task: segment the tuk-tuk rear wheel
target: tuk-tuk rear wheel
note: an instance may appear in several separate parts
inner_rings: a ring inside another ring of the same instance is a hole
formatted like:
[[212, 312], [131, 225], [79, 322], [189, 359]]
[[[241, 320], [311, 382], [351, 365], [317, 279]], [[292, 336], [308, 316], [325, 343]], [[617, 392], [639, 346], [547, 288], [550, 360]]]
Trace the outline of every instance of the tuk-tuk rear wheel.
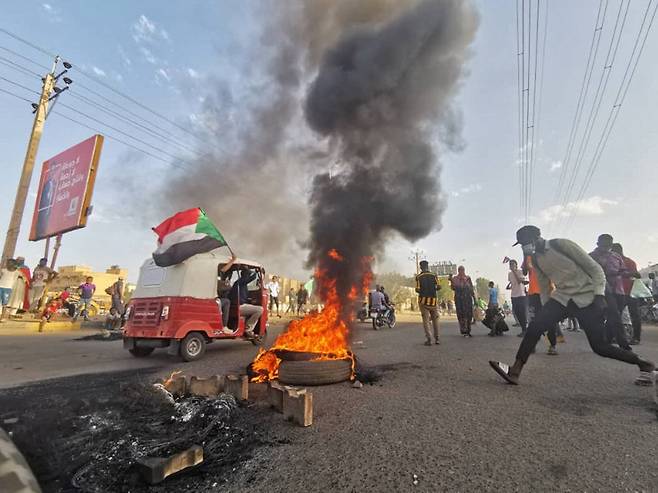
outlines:
[[154, 348], [150, 347], [135, 347], [129, 350], [129, 352], [135, 357], [146, 357], [150, 355], [154, 350]]
[[181, 341], [180, 350], [180, 354], [182, 359], [187, 362], [196, 360], [202, 357], [205, 352], [206, 346], [206, 341], [204, 336], [198, 332], [191, 332]]

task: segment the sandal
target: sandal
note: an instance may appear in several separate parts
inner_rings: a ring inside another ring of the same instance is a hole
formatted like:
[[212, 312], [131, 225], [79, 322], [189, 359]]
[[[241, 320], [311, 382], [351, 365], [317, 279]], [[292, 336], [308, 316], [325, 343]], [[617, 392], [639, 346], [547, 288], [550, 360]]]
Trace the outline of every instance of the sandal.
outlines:
[[496, 361], [489, 361], [490, 366], [508, 383], [514, 385], [518, 385], [518, 378], [514, 377], [509, 374], [509, 366], [504, 363]]
[[642, 386], [652, 386], [655, 384], [656, 376], [656, 372], [650, 372], [640, 371], [640, 375], [635, 379], [634, 384]]

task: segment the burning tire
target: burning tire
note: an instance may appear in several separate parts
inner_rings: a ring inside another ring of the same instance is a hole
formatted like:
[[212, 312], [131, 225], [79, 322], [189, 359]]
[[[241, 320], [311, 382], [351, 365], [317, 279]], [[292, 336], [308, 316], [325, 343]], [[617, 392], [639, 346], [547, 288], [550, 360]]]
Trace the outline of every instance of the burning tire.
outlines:
[[348, 380], [352, 374], [352, 360], [348, 358], [343, 359], [296, 361], [284, 360], [280, 363], [278, 376], [281, 383], [293, 385], [306, 385], [310, 386], [336, 383]]
[[150, 347], [135, 347], [129, 350], [129, 352], [135, 357], [141, 358], [142, 357], [146, 357], [150, 355], [154, 350], [154, 348]]
[[193, 361], [201, 358], [205, 352], [206, 346], [206, 342], [205, 338], [201, 333], [195, 332], [191, 332], [181, 341], [180, 350], [180, 354], [182, 359], [187, 362]]

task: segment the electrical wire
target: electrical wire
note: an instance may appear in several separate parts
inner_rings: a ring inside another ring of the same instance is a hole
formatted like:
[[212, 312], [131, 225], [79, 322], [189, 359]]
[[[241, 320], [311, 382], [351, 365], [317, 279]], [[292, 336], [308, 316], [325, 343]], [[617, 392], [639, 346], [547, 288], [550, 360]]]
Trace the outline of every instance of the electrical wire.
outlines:
[[[645, 11], [642, 23], [639, 30], [621, 82], [607, 120], [597, 146], [584, 180], [579, 191], [577, 201], [581, 201], [589, 187], [593, 176], [597, 168], [604, 150], [608, 142], [614, 126], [629, 89], [650, 32], [658, 10], [658, 3], [657, 1], [645, 32], [644, 29], [653, 0], [650, 0]], [[570, 215], [567, 230], [573, 225], [577, 213], [574, 209]], [[644, 36], [639, 46], [639, 44], [644, 30]]]
[[62, 113], [58, 111], [53, 111], [54, 114], [78, 125], [103, 135], [104, 137], [115, 141], [140, 152], [177, 169], [186, 170], [187, 168], [153, 154], [150, 152], [129, 143], [111, 134], [88, 125]]
[[[555, 196], [555, 202], [560, 203], [564, 181], [567, 175], [569, 162], [575, 139], [582, 115], [582, 112], [589, 88], [589, 83], [591, 74], [598, 51], [598, 46], [600, 39], [600, 35], [605, 21], [605, 17], [607, 9], [607, 0], [600, 0], [593, 33], [582, 82], [575, 111], [570, 130], [567, 146], [563, 160]], [[604, 1], [606, 7], [603, 9]]]
[[7, 90], [0, 87], [0, 92], [10, 95], [25, 102], [31, 103], [32, 102], [28, 99], [17, 94]]
[[[215, 142], [209, 141], [202, 138], [197, 134], [193, 132], [162, 114], [145, 105], [134, 98], [118, 90], [99, 78], [89, 73], [83, 67], [75, 66], [81, 75], [98, 84], [110, 91], [132, 103], [185, 133], [193, 137], [203, 144], [211, 146], [220, 151], [222, 150]], [[56, 55], [48, 50], [37, 45], [27, 40], [4, 28], [0, 27], [0, 31], [14, 39], [25, 44], [42, 53], [54, 58]]]
[[[183, 143], [178, 141], [169, 134], [161, 134], [151, 129], [147, 126], [135, 121], [116, 112], [105, 106], [82, 95], [75, 94], [72, 90], [69, 95], [73, 98], [78, 99], [91, 106], [109, 115], [122, 121], [135, 128], [148, 134], [152, 137], [162, 141], [166, 145], [177, 145], [180, 150], [191, 153], [196, 157], [199, 157], [195, 150]], [[3, 80], [27, 90], [31, 89], [8, 79], [2, 77]], [[24, 66], [14, 64], [10, 67], [20, 71]], [[38, 77], [40, 75], [28, 71], [28, 75], [34, 75]], [[39, 91], [34, 94], [40, 95]]]
[[49, 69], [51, 68], [44, 64], [42, 64], [30, 58], [11, 49], [0, 45], [0, 49], [5, 51], [15, 56], [31, 63], [37, 66], [42, 69], [47, 70], [51, 70]]
[[624, 6], [624, 0], [621, 0], [607, 53], [604, 62], [602, 71], [584, 129], [583, 133], [572, 169], [569, 181], [565, 190], [562, 205], [564, 207], [568, 204], [580, 171], [581, 166], [599, 113], [608, 84], [610, 76], [619, 47], [627, 17], [630, 4], [630, 0], [627, 0], [623, 18], [619, 24]]
[[[60, 112], [55, 110], [51, 113], [83, 127], [103, 135], [106, 138], [113, 140], [153, 158], [168, 165], [183, 170], [188, 169], [184, 167], [154, 154], [104, 131], [86, 124]], [[1, 92], [28, 103], [32, 102], [31, 100], [23, 97], [13, 92], [0, 87], [0, 92]]]

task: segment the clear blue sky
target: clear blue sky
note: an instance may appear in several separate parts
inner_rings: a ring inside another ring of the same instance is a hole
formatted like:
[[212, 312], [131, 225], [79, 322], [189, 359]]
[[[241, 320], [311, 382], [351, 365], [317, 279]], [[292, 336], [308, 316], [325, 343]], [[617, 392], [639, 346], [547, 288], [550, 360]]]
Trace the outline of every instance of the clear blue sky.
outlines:
[[[195, 129], [195, 118], [208, 84], [221, 79], [231, 87], [243, 87], [254, 76], [244, 55], [260, 40], [255, 34], [263, 21], [258, 1], [199, 2], [154, 2], [99, 2], [51, 0], [4, 3], [1, 26], [66, 59], [189, 129]], [[564, 211], [554, 200], [599, 3], [598, 0], [579, 1], [553, 0], [549, 3], [548, 33], [541, 103], [535, 144], [536, 162], [530, 218], [553, 236], [567, 234], [587, 249], [592, 248], [599, 233], [608, 232], [625, 245], [626, 252], [642, 266], [658, 260], [658, 237], [653, 220], [658, 212], [652, 185], [658, 182], [658, 169], [655, 158], [658, 145], [658, 73], [658, 35], [654, 26], [616, 125], [583, 201], [567, 206], [581, 213], [567, 233], [555, 219]], [[516, 41], [515, 1], [478, 2], [482, 20], [457, 104], [463, 112], [465, 150], [443, 155], [441, 176], [448, 203], [442, 230], [413, 245], [395, 239], [390, 242], [382, 269], [413, 270], [408, 258], [413, 247], [422, 249], [429, 260], [450, 260], [465, 264], [472, 276], [483, 275], [502, 283], [507, 275], [501, 258], [521, 254], [510, 246], [523, 217], [519, 206]], [[135, 211], [127, 214], [118, 199], [126, 186], [140, 190], [130, 179], [167, 174], [170, 166], [147, 156], [139, 156], [121, 144], [108, 139], [102, 157], [93, 204], [95, 208], [87, 228], [65, 236], [59, 264], [86, 264], [100, 270], [114, 263], [127, 267], [134, 281], [138, 267], [154, 248], [155, 240], [145, 223], [134, 219]], [[5, 233], [32, 120], [29, 105], [0, 92], [0, 165], [4, 173], [0, 185], [0, 232]], [[632, 3], [590, 148], [594, 147], [611, 106], [647, 1]], [[52, 114], [47, 122], [37, 164], [94, 133]], [[31, 194], [17, 252], [35, 264], [44, 246], [27, 242], [28, 224], [35, 201]], [[49, 66], [49, 57], [0, 33], [0, 45]], [[0, 76], [39, 90], [39, 80], [0, 64]], [[63, 97], [63, 101], [130, 133], [138, 134], [80, 101]], [[600, 50], [606, 51], [619, 2], [610, 0]], [[189, 135], [127, 103], [132, 110], [163, 126], [189, 146], [195, 143]], [[73, 72], [72, 78], [115, 100], [114, 94]], [[0, 55], [39, 73], [43, 70], [0, 49]], [[0, 79], [0, 88], [31, 98], [31, 94]], [[602, 57], [596, 59], [591, 92], [596, 88], [603, 65]], [[589, 165], [590, 149], [581, 167]], [[35, 172], [32, 193], [39, 174]], [[174, 146], [167, 151], [178, 154]]]

